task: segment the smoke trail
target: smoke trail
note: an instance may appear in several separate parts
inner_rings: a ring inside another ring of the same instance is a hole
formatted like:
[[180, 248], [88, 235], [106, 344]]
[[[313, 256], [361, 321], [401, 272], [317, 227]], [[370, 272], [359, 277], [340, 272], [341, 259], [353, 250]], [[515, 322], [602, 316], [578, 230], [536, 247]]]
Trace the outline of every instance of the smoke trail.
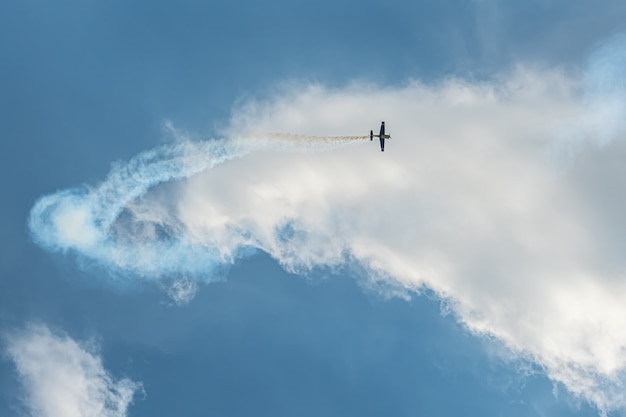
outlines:
[[253, 139], [257, 137], [293, 141], [299, 145], [306, 144], [318, 145], [321, 144], [343, 144], [346, 142], [359, 141], [369, 139], [369, 135], [351, 136], [319, 136], [298, 134], [286, 133], [264, 133], [260, 134], [253, 134], [249, 135], [249, 138]]
[[[106, 180], [96, 188], [85, 187], [61, 191], [41, 198], [36, 203], [31, 211], [29, 225], [34, 241], [50, 251], [63, 251], [74, 250], [90, 259], [107, 266], [111, 265], [143, 275], [149, 275], [156, 271], [173, 269], [172, 259], [163, 258], [163, 253], [167, 253], [174, 249], [173, 242], [160, 241], [151, 247], [118, 241], [111, 232], [111, 228], [126, 206], [154, 186], [163, 182], [187, 177], [243, 153], [243, 149], [223, 142], [216, 141], [197, 144], [181, 143], [145, 152], [132, 159], [125, 165], [119, 164], [113, 167]], [[196, 249], [190, 246], [186, 251], [193, 265], [209, 267], [210, 261], [201, 262]], [[179, 250], [178, 256], [184, 252]]]
[[[55, 252], [75, 252], [103, 266], [148, 277], [157, 277], [175, 273], [182, 273], [208, 277], [215, 266], [237, 256], [236, 252], [227, 256], [201, 242], [197, 242], [187, 237], [183, 226], [165, 225], [163, 221], [150, 222], [136, 219], [137, 209], [132, 203], [158, 184], [170, 181], [184, 179], [229, 160], [241, 157], [258, 149], [270, 149], [275, 151], [300, 150], [326, 150], [346, 145], [362, 137], [350, 136], [331, 137], [284, 134], [277, 133], [227, 140], [215, 140], [196, 143], [185, 141], [151, 150], [140, 154], [124, 164], [115, 164], [105, 181], [96, 187], [82, 187], [64, 190], [41, 197], [32, 208], [28, 222], [33, 240], [45, 249]], [[242, 248], [248, 244], [242, 242]]]

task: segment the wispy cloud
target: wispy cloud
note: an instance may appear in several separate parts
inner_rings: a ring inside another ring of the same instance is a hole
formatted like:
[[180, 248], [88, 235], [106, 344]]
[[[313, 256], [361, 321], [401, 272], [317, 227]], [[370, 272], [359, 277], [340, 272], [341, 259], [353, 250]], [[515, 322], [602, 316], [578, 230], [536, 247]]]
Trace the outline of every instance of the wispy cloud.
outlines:
[[[475, 333], [497, 337], [515, 352], [542, 365], [550, 377], [596, 405], [601, 412], [625, 407], [626, 329], [626, 284], [620, 278], [626, 269], [621, 242], [626, 232], [621, 220], [626, 202], [614, 196], [623, 194], [624, 165], [615, 155], [626, 156], [625, 132], [626, 94], [623, 60], [626, 41], [618, 36], [600, 47], [585, 71], [524, 69], [480, 83], [452, 79], [432, 86], [415, 82], [396, 88], [356, 85], [332, 91], [321, 86], [291, 86], [266, 101], [250, 101], [236, 111], [224, 140], [193, 143], [186, 141], [151, 151], [115, 168], [100, 186], [60, 192], [41, 198], [31, 212], [30, 227], [36, 242], [55, 252], [71, 250], [113, 269], [154, 277], [175, 275], [210, 280], [212, 268], [227, 264], [253, 250], [264, 250], [293, 272], [357, 261], [372, 280], [383, 280], [411, 291], [426, 286], [446, 300], [460, 321]], [[393, 138], [382, 155], [368, 140], [360, 146], [336, 147], [342, 143], [360, 143], [341, 139], [317, 141], [314, 137], [260, 135], [252, 132], [296, 132], [325, 137], [366, 133], [384, 119]], [[168, 190], [154, 186], [175, 179]]]
[[135, 393], [141, 389], [141, 385], [126, 378], [115, 380], [104, 368], [101, 359], [89, 345], [79, 343], [65, 335], [53, 333], [49, 328], [43, 325], [30, 325], [25, 329], [9, 334], [6, 338], [8, 355], [15, 364], [25, 394], [23, 399], [30, 416], [53, 417], [127, 417], [127, 411]]
[[177, 279], [167, 287], [167, 294], [170, 299], [178, 306], [186, 305], [194, 298], [196, 293], [198, 289], [198, 284], [194, 281], [187, 279]]

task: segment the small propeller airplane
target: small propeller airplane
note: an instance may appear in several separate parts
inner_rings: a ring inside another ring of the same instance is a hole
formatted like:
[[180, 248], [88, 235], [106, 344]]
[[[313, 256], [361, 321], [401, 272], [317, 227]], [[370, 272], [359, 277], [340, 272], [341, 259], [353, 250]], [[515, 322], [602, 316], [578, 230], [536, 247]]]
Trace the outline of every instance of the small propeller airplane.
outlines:
[[391, 139], [391, 137], [389, 134], [385, 134], [385, 123], [386, 122], [382, 121], [380, 129], [380, 133], [378, 135], [374, 135], [372, 130], [370, 130], [370, 140], [372, 141], [374, 137], [378, 137], [380, 141], [380, 143], [381, 151], [384, 152], [385, 139]]

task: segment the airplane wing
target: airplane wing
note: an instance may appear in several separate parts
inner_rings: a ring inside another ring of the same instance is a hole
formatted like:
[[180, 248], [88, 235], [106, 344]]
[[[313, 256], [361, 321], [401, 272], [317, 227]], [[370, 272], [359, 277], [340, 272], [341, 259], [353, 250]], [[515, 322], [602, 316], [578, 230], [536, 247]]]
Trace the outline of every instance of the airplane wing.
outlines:
[[381, 124], [380, 130], [380, 134], [381, 136], [385, 134], [385, 124], [383, 121]]

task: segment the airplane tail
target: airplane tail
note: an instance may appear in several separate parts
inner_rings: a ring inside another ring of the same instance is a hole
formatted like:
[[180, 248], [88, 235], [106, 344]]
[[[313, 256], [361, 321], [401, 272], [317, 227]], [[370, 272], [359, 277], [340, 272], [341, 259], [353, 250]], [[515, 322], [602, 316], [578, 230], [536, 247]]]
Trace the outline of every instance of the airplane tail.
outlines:
[[373, 138], [373, 130], [370, 130], [370, 139], [372, 142]]

